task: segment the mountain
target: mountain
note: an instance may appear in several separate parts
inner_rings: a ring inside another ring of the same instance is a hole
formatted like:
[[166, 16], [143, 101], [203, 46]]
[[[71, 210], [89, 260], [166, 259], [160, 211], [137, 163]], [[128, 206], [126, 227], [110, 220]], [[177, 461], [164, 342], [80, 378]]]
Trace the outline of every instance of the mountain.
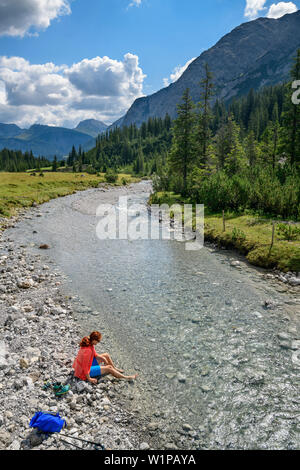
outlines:
[[22, 132], [22, 129], [16, 125], [14, 124], [4, 124], [0, 123], [0, 138], [7, 138], [14, 137], [18, 135]]
[[28, 129], [21, 129], [17, 126], [12, 124], [0, 124], [0, 149], [7, 148], [13, 150], [20, 150], [23, 152], [32, 151], [35, 156], [43, 156], [47, 158], [60, 157], [66, 156], [71, 150], [73, 145], [78, 149], [81, 145], [84, 150], [88, 150], [94, 147], [95, 141], [91, 134], [80, 132], [76, 130], [59, 127], [48, 126], [35, 124]]
[[78, 125], [74, 130], [87, 134], [95, 138], [100, 134], [104, 132], [105, 132], [108, 127], [107, 125], [100, 121], [94, 120], [95, 119], [90, 119], [80, 122]]
[[[288, 14], [278, 19], [261, 18], [241, 25], [225, 36], [214, 46], [203, 53], [191, 63], [184, 73], [176, 82], [152, 95], [140, 98], [136, 100], [121, 121], [121, 125], [129, 125], [134, 123], [139, 126], [150, 117], [163, 117], [168, 113], [173, 119], [177, 115], [176, 106], [181, 100], [182, 95], [186, 88], [190, 88], [192, 99], [197, 103], [200, 99], [200, 90], [199, 83], [204, 76], [204, 64], [207, 63], [213, 74], [213, 78], [216, 89], [216, 98], [220, 98], [227, 102], [233, 98], [246, 94], [252, 88], [257, 90], [264, 86], [277, 84], [288, 79], [293, 57], [300, 46], [300, 11], [292, 14]], [[117, 126], [118, 121], [112, 127]]]

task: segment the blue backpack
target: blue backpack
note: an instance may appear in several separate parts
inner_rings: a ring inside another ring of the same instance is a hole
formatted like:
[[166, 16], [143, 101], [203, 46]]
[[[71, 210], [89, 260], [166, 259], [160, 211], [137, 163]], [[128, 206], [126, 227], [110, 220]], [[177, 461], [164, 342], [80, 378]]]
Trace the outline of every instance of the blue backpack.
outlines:
[[41, 431], [45, 433], [51, 433], [60, 432], [64, 426], [66, 428], [66, 421], [62, 419], [58, 413], [55, 415], [50, 413], [38, 412], [33, 416], [30, 422], [30, 427], [37, 428]]

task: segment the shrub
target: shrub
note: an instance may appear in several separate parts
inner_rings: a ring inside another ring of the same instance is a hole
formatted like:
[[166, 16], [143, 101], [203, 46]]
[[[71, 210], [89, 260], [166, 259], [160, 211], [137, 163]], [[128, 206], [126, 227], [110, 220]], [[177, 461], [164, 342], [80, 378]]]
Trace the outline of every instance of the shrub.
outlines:
[[234, 227], [231, 236], [233, 241], [238, 241], [236, 240], [243, 241], [246, 239], [246, 235], [245, 234], [241, 229], [236, 229], [238, 228]]
[[286, 240], [290, 241], [295, 240], [299, 237], [300, 233], [300, 226], [290, 224], [286, 224], [282, 223], [277, 225], [277, 229], [278, 235], [283, 237], [284, 240]]
[[108, 170], [106, 174], [105, 175], [105, 180], [109, 183], [114, 183], [118, 180], [118, 176], [117, 173], [116, 173], [112, 170]]

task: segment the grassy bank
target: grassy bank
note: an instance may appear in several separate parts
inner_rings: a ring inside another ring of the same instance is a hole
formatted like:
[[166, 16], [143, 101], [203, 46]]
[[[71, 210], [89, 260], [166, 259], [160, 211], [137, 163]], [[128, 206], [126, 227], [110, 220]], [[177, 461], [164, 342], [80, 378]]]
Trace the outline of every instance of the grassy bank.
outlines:
[[[299, 236], [295, 240], [289, 241], [285, 240], [281, 234], [278, 234], [277, 226], [275, 223], [275, 234], [272, 246], [273, 220], [256, 216], [250, 215], [225, 214], [225, 232], [223, 225], [223, 214], [211, 214], [205, 211], [205, 239], [226, 247], [237, 249], [240, 253], [244, 254], [250, 263], [254, 265], [270, 269], [277, 268], [283, 271], [300, 271], [300, 241]], [[177, 203], [190, 202], [188, 201], [183, 201], [180, 195], [168, 192], [160, 192], [151, 196], [150, 203], [155, 204], [167, 204], [170, 206]]]
[[[37, 173], [35, 177], [27, 173], [5, 173], [0, 172], [0, 217], [8, 217], [15, 215], [18, 209], [32, 206], [35, 203], [40, 204], [48, 201], [51, 199], [71, 194], [77, 191], [98, 187], [100, 183], [106, 183], [104, 173], [99, 176], [86, 174], [52, 172], [46, 173], [42, 177]], [[128, 184], [139, 180], [129, 175], [119, 174], [115, 185]]]

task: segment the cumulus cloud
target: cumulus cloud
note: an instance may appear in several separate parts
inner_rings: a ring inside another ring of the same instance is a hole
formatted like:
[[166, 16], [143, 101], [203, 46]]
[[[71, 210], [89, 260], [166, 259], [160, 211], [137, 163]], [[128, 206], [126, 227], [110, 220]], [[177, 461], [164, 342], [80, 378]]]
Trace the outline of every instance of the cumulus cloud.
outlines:
[[131, 54], [125, 54], [123, 61], [118, 61], [105, 57], [97, 57], [90, 60], [86, 59], [71, 66], [58, 66], [52, 63], [40, 64], [33, 64], [21, 57], [0, 57], [0, 122], [12, 122], [25, 127], [36, 122], [52, 125], [59, 125], [72, 126], [82, 119], [92, 118], [112, 122], [126, 112], [136, 98], [143, 96], [143, 83], [145, 76], [139, 65], [138, 56]]
[[52, 20], [60, 16], [71, 14], [70, 0], [0, 0], [0, 36], [6, 35], [11, 36], [18, 36], [23, 37], [26, 33], [48, 28]]
[[105, 57], [97, 57], [90, 60], [86, 59], [74, 65], [65, 71], [71, 83], [85, 95], [110, 96], [128, 96], [128, 98], [134, 97], [142, 93], [143, 81], [145, 77], [139, 65], [139, 61], [137, 56], [129, 53], [124, 56], [124, 61], [122, 62]]
[[175, 68], [171, 74], [169, 78], [164, 78], [163, 81], [165, 87], [169, 86], [170, 84], [178, 80], [188, 67], [196, 58], [197, 57], [195, 57], [191, 59], [183, 66], [180, 65], [176, 67]]
[[245, 14], [245, 18], [246, 17], [252, 20], [258, 17], [261, 11], [266, 10], [265, 6], [266, 2], [266, 0], [246, 0]]
[[274, 18], [276, 19], [281, 17], [287, 14], [295, 13], [298, 9], [296, 5], [292, 2], [280, 2], [277, 4], [273, 4], [271, 5], [267, 15], [268, 18]]
[[[274, 18], [276, 19], [282, 17], [283, 15], [296, 12], [298, 9], [296, 5], [292, 2], [280, 2], [277, 4], [272, 4], [269, 8], [266, 16], [269, 18]], [[245, 16], [251, 20], [255, 19], [259, 16], [261, 16], [261, 13], [267, 10], [266, 4], [268, 0], [246, 0]]]

